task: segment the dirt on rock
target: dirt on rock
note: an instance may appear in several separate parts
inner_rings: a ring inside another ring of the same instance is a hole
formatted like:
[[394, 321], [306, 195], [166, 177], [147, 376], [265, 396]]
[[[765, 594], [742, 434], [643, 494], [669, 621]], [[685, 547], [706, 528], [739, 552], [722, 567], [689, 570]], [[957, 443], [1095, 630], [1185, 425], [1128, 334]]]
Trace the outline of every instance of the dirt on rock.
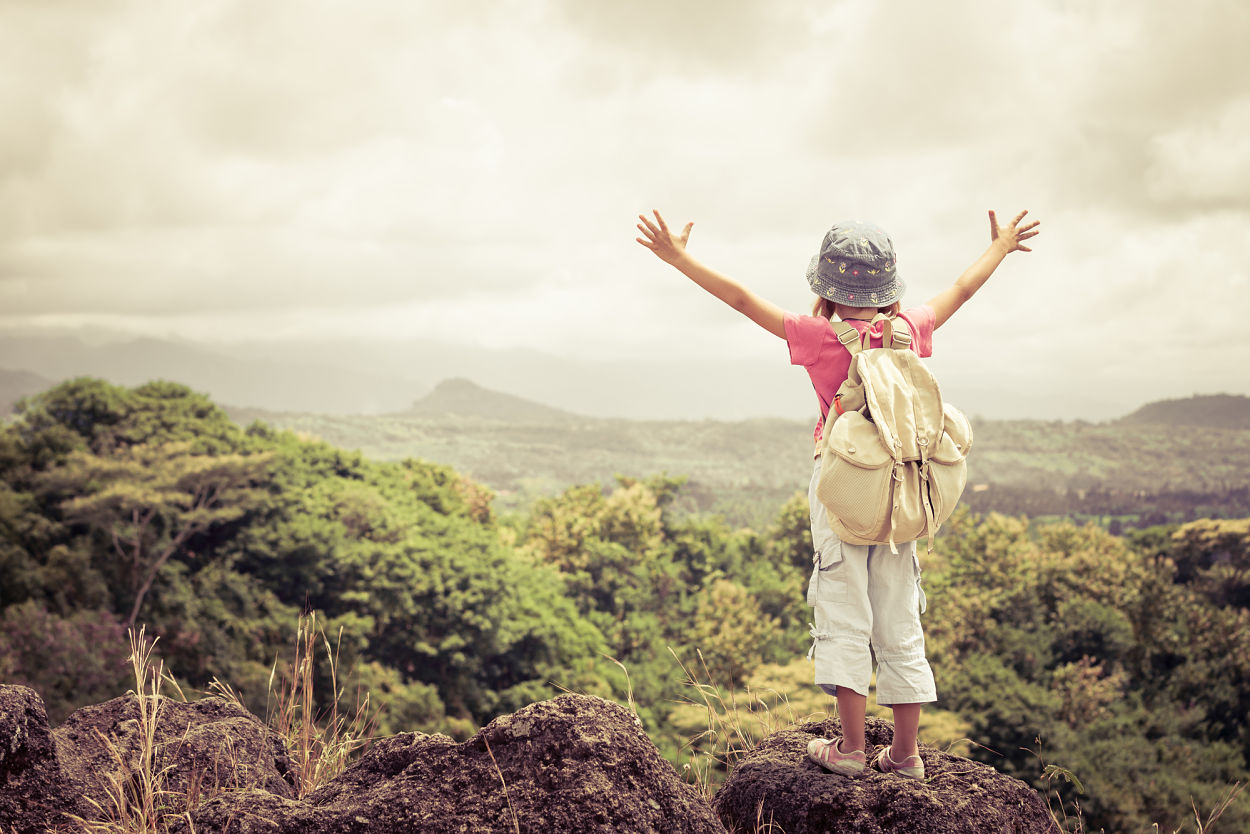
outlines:
[[[138, 701], [133, 694], [83, 708], [70, 715], [62, 725], [50, 729], [43, 700], [27, 687], [0, 685], [0, 831], [43, 832], [75, 815], [89, 819], [101, 816], [96, 804], [107, 809], [113, 804], [108, 794], [122, 770], [137, 771], [143, 742]], [[217, 697], [186, 703], [162, 697], [148, 698], [147, 708], [154, 711], [151, 773], [162, 773], [163, 788], [179, 796], [206, 796], [218, 791], [257, 787], [274, 796], [295, 796], [292, 769], [282, 739], [248, 711]]]
[[332, 832], [520, 832], [528, 834], [555, 832], [641, 832], [696, 834], [723, 834], [724, 828], [697, 789], [683, 782], [652, 743], [631, 711], [615, 703], [589, 696], [563, 695], [496, 719], [462, 744], [442, 735], [402, 734], [379, 741], [339, 777], [301, 802], [283, 801], [256, 791], [223, 795], [205, 804], [191, 817], [196, 833], [328, 834]]
[[[807, 743], [815, 737], [832, 738], [842, 734], [836, 718], [777, 733], [762, 741], [739, 762], [712, 802], [714, 807], [730, 832], [783, 831], [787, 834], [823, 834], [834, 831], [879, 834], [1059, 834], [1043, 799], [1025, 782], [1003, 775], [991, 767], [921, 744], [920, 751], [927, 777], [921, 782], [867, 768], [860, 776], [848, 777], [829, 772], [807, 759]], [[868, 718], [866, 728], [869, 762], [880, 747], [890, 744], [894, 725], [882, 719]]]

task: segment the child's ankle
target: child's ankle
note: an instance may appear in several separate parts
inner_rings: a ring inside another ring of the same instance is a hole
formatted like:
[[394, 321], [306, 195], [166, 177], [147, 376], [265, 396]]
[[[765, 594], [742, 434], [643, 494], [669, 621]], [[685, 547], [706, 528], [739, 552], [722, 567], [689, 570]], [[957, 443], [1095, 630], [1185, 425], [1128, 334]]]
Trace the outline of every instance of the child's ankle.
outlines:
[[847, 743], [845, 736], [836, 740], [835, 745], [835, 750], [842, 754], [847, 754], [855, 752], [864, 752], [866, 747], [862, 744], [857, 747], [854, 747]]
[[910, 751], [904, 754], [900, 755], [900, 747], [896, 743], [892, 743], [888, 750], [889, 759], [896, 764], [901, 764], [910, 757], [919, 755], [918, 746], [913, 744]]

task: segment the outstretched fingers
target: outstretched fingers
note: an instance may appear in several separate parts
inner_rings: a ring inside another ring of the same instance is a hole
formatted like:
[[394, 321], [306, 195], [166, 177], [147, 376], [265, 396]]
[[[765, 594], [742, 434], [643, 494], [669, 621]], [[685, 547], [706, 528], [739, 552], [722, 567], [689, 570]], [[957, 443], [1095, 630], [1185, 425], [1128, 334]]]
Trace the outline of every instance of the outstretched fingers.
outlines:
[[667, 233], [668, 229], [666, 223], [660, 214], [657, 209], [653, 209], [653, 214], [655, 217], [660, 231]]
[[651, 249], [655, 247], [659, 233], [649, 220], [645, 215], [639, 214], [640, 223], [636, 224], [637, 229], [645, 236], [636, 238], [637, 242]]

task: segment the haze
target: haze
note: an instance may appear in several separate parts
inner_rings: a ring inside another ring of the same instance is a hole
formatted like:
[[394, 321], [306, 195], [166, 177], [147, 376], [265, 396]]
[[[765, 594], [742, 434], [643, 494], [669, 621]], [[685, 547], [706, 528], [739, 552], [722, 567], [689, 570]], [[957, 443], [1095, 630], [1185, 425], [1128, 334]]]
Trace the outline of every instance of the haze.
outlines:
[[[950, 398], [985, 416], [1110, 417], [1163, 397], [1215, 392], [1250, 393], [1250, 336], [1242, 323], [1250, 296], [1250, 5], [1240, 1], [1156, 2], [689, 2], [343, 2], [211, 0], [197, 3], [5, 1], [0, 10], [0, 337], [87, 336], [94, 344], [148, 335], [237, 356], [302, 358], [361, 372], [384, 355], [416, 394], [471, 364], [480, 383], [587, 413], [686, 417], [813, 414], [816, 405], [803, 372], [789, 367], [785, 345], [706, 296], [633, 242], [635, 214], [657, 206], [675, 223], [695, 220], [691, 251], [786, 308], [811, 306], [803, 270], [829, 224], [843, 216], [875, 220], [892, 233], [913, 304], [944, 288], [988, 244], [987, 208], [1005, 217], [1024, 207], [1044, 223], [1033, 254], [1014, 254], [981, 294], [937, 335], [933, 367]], [[8, 349], [0, 367], [39, 371], [37, 358]]]

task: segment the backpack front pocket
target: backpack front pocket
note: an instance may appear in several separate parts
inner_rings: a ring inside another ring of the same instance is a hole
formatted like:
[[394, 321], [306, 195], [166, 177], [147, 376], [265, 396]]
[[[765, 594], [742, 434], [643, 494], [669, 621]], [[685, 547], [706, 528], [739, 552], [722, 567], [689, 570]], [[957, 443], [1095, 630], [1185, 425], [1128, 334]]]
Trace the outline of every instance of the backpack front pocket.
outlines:
[[833, 527], [840, 535], [856, 544], [880, 540], [883, 530], [888, 534], [894, 473], [893, 460], [881, 442], [876, 426], [857, 412], [848, 412], [837, 419], [830, 428], [823, 451], [817, 497], [837, 524]]

